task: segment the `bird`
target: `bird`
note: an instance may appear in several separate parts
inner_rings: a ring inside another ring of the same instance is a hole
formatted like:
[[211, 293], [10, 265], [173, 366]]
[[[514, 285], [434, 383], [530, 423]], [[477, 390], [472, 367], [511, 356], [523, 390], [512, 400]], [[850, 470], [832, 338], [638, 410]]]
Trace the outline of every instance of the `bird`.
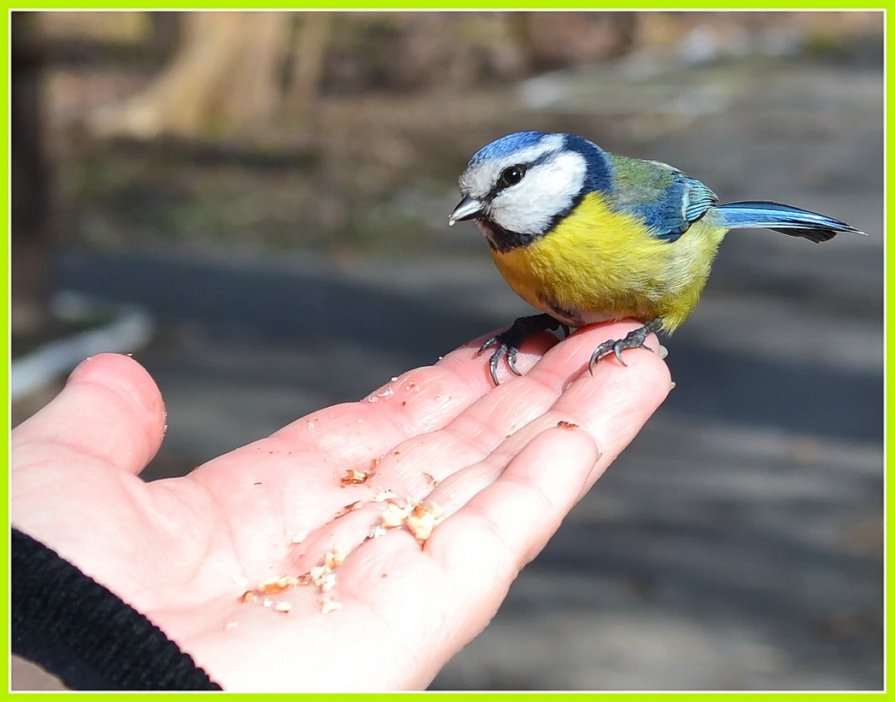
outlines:
[[587, 365], [592, 374], [596, 363], [611, 352], [623, 366], [622, 351], [646, 347], [645, 338], [652, 332], [672, 333], [693, 311], [707, 280], [719, 246], [729, 230], [765, 228], [818, 243], [828, 241], [839, 233], [865, 234], [854, 227], [827, 215], [772, 201], [743, 201], [720, 204], [717, 195], [702, 182], [663, 162], [611, 154], [584, 137], [566, 133], [522, 131], [499, 137], [473, 154], [458, 180], [462, 198], [449, 216], [449, 226], [472, 219], [486, 240], [495, 265], [512, 290], [541, 313], [516, 319], [510, 327], [483, 342], [479, 354], [493, 347], [488, 369], [496, 386], [500, 360], [504, 357], [511, 372], [521, 376], [515, 361], [521, 344], [530, 336], [548, 330], [579, 328], [593, 323], [632, 318], [643, 324], [621, 339], [609, 339], [594, 350]]

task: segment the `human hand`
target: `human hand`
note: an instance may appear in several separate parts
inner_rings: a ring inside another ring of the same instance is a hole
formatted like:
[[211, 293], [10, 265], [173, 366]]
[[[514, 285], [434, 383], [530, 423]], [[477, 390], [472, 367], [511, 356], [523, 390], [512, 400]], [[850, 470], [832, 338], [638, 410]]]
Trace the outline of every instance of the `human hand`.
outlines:
[[[604, 338], [624, 336], [635, 324], [621, 323], [584, 329], [558, 344], [545, 334], [529, 340], [518, 359], [525, 376], [509, 378], [495, 389], [475, 343], [459, 348], [434, 365], [410, 371], [359, 401], [319, 410], [266, 437], [206, 463], [183, 477], [145, 483], [137, 476], [159, 449], [166, 423], [161, 395], [146, 371], [128, 357], [106, 354], [86, 360], [73, 372], [64, 390], [46, 407], [12, 432], [12, 521], [15, 526], [45, 544], [149, 618], [227, 690], [379, 690], [424, 688], [450, 658], [488, 625], [520, 569], [539, 553], [563, 519], [640, 429], [671, 388], [666, 366], [656, 354], [638, 349], [625, 353], [626, 369], [613, 361], [599, 362], [591, 378], [585, 367], [592, 351]], [[439, 513], [441, 520], [427, 536], [425, 530]], [[417, 502], [415, 517], [404, 519]]]

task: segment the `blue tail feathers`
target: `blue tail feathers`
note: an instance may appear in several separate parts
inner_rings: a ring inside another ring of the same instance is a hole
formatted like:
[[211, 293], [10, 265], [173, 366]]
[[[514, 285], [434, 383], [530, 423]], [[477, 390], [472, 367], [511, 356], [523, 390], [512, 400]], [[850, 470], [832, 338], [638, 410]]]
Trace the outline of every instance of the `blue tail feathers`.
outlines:
[[818, 243], [827, 241], [840, 232], [863, 233], [844, 222], [822, 214], [779, 203], [760, 201], [730, 203], [716, 206], [714, 210], [721, 224], [729, 229], [746, 228], [768, 228], [788, 235], [802, 237]]

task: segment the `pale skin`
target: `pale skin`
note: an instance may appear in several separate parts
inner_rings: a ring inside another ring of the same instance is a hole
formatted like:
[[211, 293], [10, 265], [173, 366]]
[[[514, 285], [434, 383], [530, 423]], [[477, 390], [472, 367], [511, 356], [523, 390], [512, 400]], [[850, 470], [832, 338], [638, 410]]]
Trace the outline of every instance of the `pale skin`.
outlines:
[[[80, 364], [56, 399], [12, 432], [11, 521], [98, 581], [154, 622], [226, 690], [388, 690], [425, 688], [447, 661], [488, 625], [520, 570], [540, 552], [573, 506], [595, 483], [667, 395], [672, 385], [664, 362], [646, 348], [625, 351], [626, 369], [612, 359], [599, 362], [592, 377], [585, 369], [593, 349], [607, 338], [621, 338], [639, 324], [626, 322], [586, 328], [558, 344], [546, 334], [528, 340], [518, 358], [523, 377], [509, 375], [495, 388], [487, 372], [486, 356], [476, 356], [479, 340], [456, 350], [434, 365], [409, 371], [359, 401], [319, 410], [260, 440], [209, 461], [181, 478], [144, 482], [138, 476], [159, 449], [166, 423], [161, 393], [145, 370], [129, 357], [103, 353]], [[371, 539], [391, 492], [400, 506], [410, 497], [443, 515], [423, 544], [404, 524]], [[336, 582], [326, 592], [314, 584], [292, 585], [249, 602], [239, 597], [273, 577], [305, 574], [338, 550], [348, 556], [332, 568]], [[343, 485], [349, 469], [360, 483]]]

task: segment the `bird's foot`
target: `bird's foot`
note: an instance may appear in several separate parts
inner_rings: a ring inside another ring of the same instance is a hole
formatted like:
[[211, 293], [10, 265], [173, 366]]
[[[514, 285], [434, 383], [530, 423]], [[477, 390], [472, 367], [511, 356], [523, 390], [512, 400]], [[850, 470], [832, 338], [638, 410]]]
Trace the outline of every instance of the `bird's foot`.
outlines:
[[495, 385], [499, 385], [497, 371], [500, 360], [506, 357], [506, 363], [512, 373], [518, 376], [521, 374], [516, 365], [517, 354], [522, 344], [527, 338], [547, 330], [562, 328], [567, 337], [570, 328], [546, 314], [540, 314], [517, 318], [509, 329], [486, 340], [479, 349], [478, 354], [480, 355], [490, 348], [496, 348], [489, 359], [489, 368], [491, 377]]
[[645, 339], [650, 333], [657, 332], [662, 326], [661, 319], [655, 319], [629, 333], [621, 340], [611, 339], [604, 342], [597, 347], [592, 354], [588, 364], [589, 371], [593, 375], [593, 368], [601, 358], [610, 352], [614, 354], [620, 365], [627, 366], [621, 356], [622, 350], [640, 348], [653, 349], [645, 344]]

